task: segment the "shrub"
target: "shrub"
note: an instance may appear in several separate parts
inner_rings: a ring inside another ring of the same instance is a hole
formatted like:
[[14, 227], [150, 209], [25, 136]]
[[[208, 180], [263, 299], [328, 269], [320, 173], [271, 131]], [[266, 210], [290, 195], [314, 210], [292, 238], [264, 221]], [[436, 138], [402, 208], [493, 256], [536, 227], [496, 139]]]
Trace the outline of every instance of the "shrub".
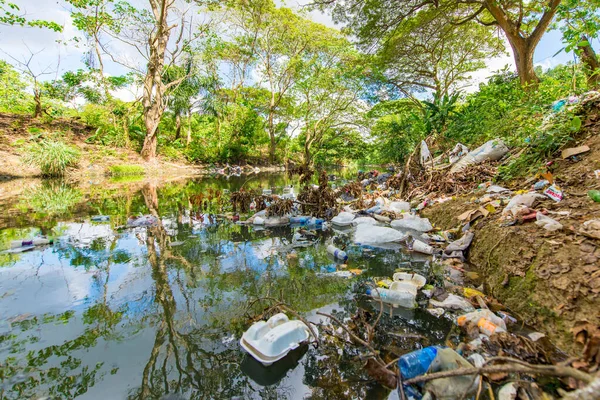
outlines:
[[145, 171], [143, 167], [139, 165], [132, 165], [125, 164], [121, 165], [114, 165], [109, 167], [111, 176], [145, 175]]
[[22, 161], [28, 164], [36, 166], [41, 170], [43, 176], [50, 177], [55, 177], [64, 175], [68, 167], [76, 166], [79, 161], [80, 155], [79, 151], [75, 148], [61, 141], [53, 140], [43, 140], [28, 147]]

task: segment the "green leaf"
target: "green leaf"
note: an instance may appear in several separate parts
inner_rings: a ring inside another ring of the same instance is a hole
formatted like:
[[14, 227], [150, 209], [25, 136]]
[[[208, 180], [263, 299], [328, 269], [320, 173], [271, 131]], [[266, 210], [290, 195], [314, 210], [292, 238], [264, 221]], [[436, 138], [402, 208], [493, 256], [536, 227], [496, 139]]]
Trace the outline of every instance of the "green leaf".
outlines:
[[578, 116], [576, 116], [572, 119], [571, 124], [571, 130], [574, 131], [579, 131], [582, 125], [582, 122], [580, 117]]

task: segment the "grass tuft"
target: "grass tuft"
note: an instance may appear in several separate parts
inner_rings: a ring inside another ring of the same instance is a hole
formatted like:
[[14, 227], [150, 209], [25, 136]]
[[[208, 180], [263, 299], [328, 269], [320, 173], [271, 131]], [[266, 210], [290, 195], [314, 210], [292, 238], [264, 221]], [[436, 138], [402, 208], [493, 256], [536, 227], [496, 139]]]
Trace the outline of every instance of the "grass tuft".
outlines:
[[109, 167], [111, 175], [116, 177], [121, 176], [144, 175], [146, 170], [141, 166], [137, 165], [132, 165], [124, 164], [122, 165], [114, 165]]
[[57, 177], [64, 176], [68, 167], [72, 167], [78, 164], [80, 157], [80, 152], [75, 148], [61, 141], [51, 140], [43, 140], [28, 147], [23, 158], [23, 162], [27, 164], [37, 166], [41, 171], [43, 176], [50, 177]]

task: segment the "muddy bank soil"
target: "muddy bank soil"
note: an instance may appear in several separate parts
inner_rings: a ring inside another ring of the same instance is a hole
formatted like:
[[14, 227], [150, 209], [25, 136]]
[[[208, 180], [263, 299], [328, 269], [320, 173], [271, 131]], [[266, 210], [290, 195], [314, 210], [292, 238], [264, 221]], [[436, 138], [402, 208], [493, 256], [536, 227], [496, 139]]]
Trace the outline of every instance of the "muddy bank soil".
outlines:
[[[577, 339], [583, 330], [589, 334], [600, 326], [600, 238], [595, 238], [582, 234], [583, 222], [600, 218], [600, 203], [596, 203], [587, 196], [587, 191], [600, 187], [600, 180], [594, 172], [600, 168], [600, 139], [594, 129], [576, 145], [588, 145], [591, 150], [575, 159], [556, 159], [550, 169], [556, 182], [564, 192], [565, 198], [557, 203], [549, 199], [541, 200], [534, 208], [538, 210], [548, 209], [550, 216], [561, 223], [564, 228], [554, 232], [550, 232], [531, 222], [508, 226], [501, 219], [502, 206], [486, 217], [473, 222], [475, 237], [466, 261], [483, 276], [487, 293], [491, 294], [528, 324], [546, 333], [551, 340], [562, 349], [573, 355], [581, 354], [582, 346]], [[455, 228], [461, 224], [457, 217], [466, 211], [476, 209], [481, 206], [476, 201], [486, 194], [482, 189], [424, 209], [421, 214], [443, 229]], [[513, 190], [529, 190], [535, 181], [531, 180], [508, 187]]]

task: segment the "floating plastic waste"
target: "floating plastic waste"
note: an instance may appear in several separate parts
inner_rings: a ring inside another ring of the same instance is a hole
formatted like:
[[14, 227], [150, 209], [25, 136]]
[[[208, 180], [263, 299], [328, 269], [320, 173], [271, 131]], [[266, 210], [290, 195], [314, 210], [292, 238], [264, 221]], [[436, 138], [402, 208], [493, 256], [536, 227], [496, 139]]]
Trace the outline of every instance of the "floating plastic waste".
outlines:
[[372, 226], [364, 224], [360, 224], [357, 228], [355, 235], [355, 242], [362, 244], [378, 244], [396, 242], [400, 242], [406, 239], [407, 235], [394, 229], [385, 227]]
[[433, 230], [433, 227], [430, 222], [429, 219], [411, 215], [405, 215], [403, 219], [400, 219], [391, 221], [391, 227], [395, 229], [412, 229], [421, 232], [427, 232]]
[[284, 313], [278, 313], [270, 318], [266, 321], [260, 321], [252, 325], [242, 336], [240, 343], [241, 347], [253, 357], [264, 365], [268, 366], [281, 359], [291, 351], [299, 347], [300, 344], [308, 342], [311, 336], [311, 331], [303, 322], [296, 320], [290, 320]]
[[398, 361], [398, 366], [404, 380], [414, 378], [423, 375], [428, 371], [431, 364], [437, 355], [439, 347], [437, 346], [432, 346], [411, 352], [400, 357]]
[[99, 215], [97, 216], [93, 216], [91, 217], [91, 221], [96, 222], [105, 222], [110, 220], [110, 216], [104, 215]]
[[333, 256], [335, 258], [345, 262], [346, 261], [348, 260], [348, 256], [347, 256], [346, 252], [343, 251], [332, 245], [328, 245], [327, 250], [327, 252]]
[[339, 226], [350, 226], [355, 217], [355, 215], [351, 213], [347, 212], [343, 211], [345, 212], [341, 212], [335, 217], [331, 220], [332, 223]]

